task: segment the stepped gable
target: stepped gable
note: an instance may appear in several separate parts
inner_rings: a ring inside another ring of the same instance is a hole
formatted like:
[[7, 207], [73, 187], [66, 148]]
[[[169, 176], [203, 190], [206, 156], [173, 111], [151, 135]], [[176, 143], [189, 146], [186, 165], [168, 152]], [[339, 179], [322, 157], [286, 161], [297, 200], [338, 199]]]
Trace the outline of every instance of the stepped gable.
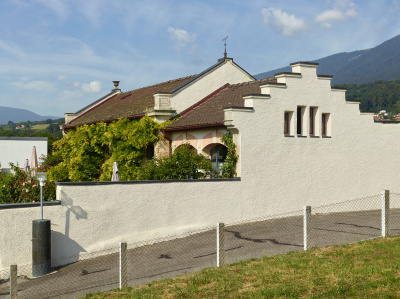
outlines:
[[134, 118], [140, 118], [144, 116], [146, 110], [154, 107], [154, 98], [153, 94], [157, 92], [169, 92], [180, 86], [196, 76], [195, 75], [173, 80], [121, 93], [116, 94], [108, 99], [102, 102], [80, 115], [64, 126], [67, 129], [87, 124], [91, 124], [101, 122], [109, 122], [123, 118], [133, 119]]
[[255, 81], [240, 83], [231, 85], [227, 84], [203, 99], [191, 107], [180, 113], [180, 117], [167, 127], [165, 131], [171, 131], [207, 127], [224, 126], [224, 109], [222, 108], [232, 106], [244, 107], [244, 101], [242, 96], [246, 94], [261, 94], [260, 83], [271, 82], [278, 82], [274, 77]]

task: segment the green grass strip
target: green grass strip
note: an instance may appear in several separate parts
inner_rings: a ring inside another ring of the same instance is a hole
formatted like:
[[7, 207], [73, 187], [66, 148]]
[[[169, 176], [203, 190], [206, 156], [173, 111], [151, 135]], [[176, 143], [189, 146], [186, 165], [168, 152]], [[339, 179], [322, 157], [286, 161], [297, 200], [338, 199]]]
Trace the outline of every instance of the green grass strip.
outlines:
[[400, 237], [392, 237], [365, 241], [348, 245], [312, 249], [308, 251], [285, 254], [240, 262], [218, 268], [207, 268], [195, 273], [155, 282], [139, 287], [94, 294], [89, 294], [84, 298], [350, 298], [400, 298]]

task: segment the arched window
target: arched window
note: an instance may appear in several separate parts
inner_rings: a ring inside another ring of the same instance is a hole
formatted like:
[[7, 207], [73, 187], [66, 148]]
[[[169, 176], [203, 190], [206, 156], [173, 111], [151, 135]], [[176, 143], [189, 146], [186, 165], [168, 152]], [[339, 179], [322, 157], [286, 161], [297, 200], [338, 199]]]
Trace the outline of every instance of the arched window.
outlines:
[[217, 170], [221, 171], [221, 170], [226, 158], [228, 150], [226, 146], [219, 144], [215, 145], [210, 151], [210, 155], [213, 168]]

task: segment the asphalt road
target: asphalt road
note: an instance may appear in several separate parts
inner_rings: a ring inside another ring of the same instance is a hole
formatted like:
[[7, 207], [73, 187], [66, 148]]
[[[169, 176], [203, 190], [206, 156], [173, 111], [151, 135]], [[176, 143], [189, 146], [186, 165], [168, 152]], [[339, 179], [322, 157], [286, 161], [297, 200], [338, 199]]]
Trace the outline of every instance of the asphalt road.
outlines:
[[[178, 239], [132, 249], [128, 250], [128, 285], [132, 286], [145, 284], [154, 281], [196, 271], [216, 265], [216, 229]], [[118, 269], [119, 257], [118, 252], [108, 255], [77, 262], [56, 270], [51, 274], [40, 278], [30, 279], [24, 276], [18, 278], [18, 298], [76, 298], [92, 292], [111, 290], [117, 288], [119, 279]], [[228, 264], [234, 262], [250, 258], [255, 258], [303, 250], [303, 220], [301, 215], [290, 217], [229, 226], [225, 227], [225, 252]], [[325, 247], [331, 245], [346, 244], [381, 236], [381, 215], [379, 210], [373, 211], [322, 214], [312, 215], [311, 247]], [[392, 208], [390, 221], [391, 235], [400, 235], [400, 210]], [[0, 281], [0, 298], [9, 298], [9, 281]]]

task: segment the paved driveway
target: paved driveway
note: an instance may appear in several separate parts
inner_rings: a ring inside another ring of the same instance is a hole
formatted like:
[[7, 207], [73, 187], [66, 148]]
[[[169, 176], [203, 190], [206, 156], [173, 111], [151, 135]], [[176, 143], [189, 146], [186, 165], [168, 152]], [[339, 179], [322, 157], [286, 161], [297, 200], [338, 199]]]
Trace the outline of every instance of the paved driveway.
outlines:
[[[157, 280], [195, 271], [216, 265], [216, 229], [187, 237], [132, 249], [128, 250], [128, 285], [132, 286], [144, 284]], [[61, 268], [51, 274], [41, 278], [31, 279], [24, 277], [18, 277], [18, 298], [76, 298], [90, 292], [104, 291], [118, 288], [118, 267], [119, 259], [118, 252], [104, 256], [77, 262]], [[225, 253], [229, 263], [250, 258], [255, 258], [303, 250], [303, 220], [301, 215], [289, 217], [230, 226], [226, 226], [226, 235]], [[311, 246], [323, 247], [335, 244], [342, 244], [380, 237], [381, 215], [379, 210], [373, 211], [322, 214], [312, 216]], [[400, 210], [391, 210], [391, 235], [400, 235]], [[9, 281], [0, 281], [0, 298], [9, 298]]]

